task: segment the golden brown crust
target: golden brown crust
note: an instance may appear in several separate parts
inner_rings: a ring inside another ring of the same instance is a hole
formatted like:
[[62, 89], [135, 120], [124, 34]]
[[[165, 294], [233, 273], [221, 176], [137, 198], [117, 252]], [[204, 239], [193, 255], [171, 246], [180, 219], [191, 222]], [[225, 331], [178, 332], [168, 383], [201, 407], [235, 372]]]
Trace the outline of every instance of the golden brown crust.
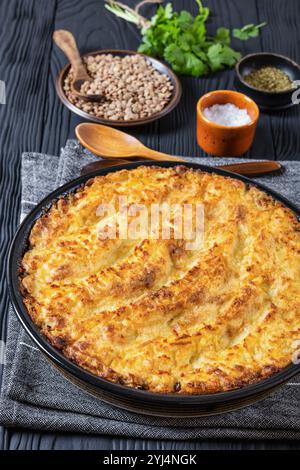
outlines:
[[[213, 393], [238, 388], [270, 376], [291, 362], [294, 341], [300, 338], [300, 241], [299, 222], [291, 211], [254, 186], [248, 187], [239, 180], [180, 167], [162, 168], [152, 166], [120, 171], [92, 179], [75, 193], [61, 199], [35, 223], [30, 235], [30, 247], [23, 257], [21, 283], [25, 303], [31, 317], [52, 344], [78, 365], [97, 375], [112, 381], [161, 393], [175, 392], [192, 394]], [[204, 205], [204, 244], [197, 250], [186, 250], [184, 240], [121, 239], [101, 240], [97, 235], [98, 214], [97, 207], [104, 202], [116, 202], [117, 198], [125, 195], [129, 198], [129, 203], [138, 202], [149, 206], [152, 202], [200, 203]]]

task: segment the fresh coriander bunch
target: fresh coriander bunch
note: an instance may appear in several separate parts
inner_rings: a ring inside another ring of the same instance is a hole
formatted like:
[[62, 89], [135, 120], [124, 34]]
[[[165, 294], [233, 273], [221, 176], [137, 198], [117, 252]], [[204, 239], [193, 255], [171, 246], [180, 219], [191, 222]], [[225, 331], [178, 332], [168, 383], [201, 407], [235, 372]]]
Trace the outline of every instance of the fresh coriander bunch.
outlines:
[[[176, 73], [190, 75], [198, 77], [227, 68], [233, 67], [242, 55], [230, 47], [231, 32], [228, 28], [222, 27], [217, 29], [215, 36], [211, 37], [207, 35], [206, 23], [210, 13], [209, 8], [204, 7], [201, 0], [195, 0], [199, 8], [198, 14], [194, 16], [188, 11], [175, 12], [171, 3], [164, 5], [159, 5], [155, 15], [149, 20], [138, 13], [141, 6], [147, 3], [161, 3], [163, 0], [145, 0], [141, 2], [133, 9], [126, 5], [114, 0], [108, 0], [105, 6], [110, 11], [116, 15], [135, 24], [141, 29], [142, 41], [137, 51], [151, 56], [164, 58]], [[240, 40], [244, 40], [258, 36], [260, 29], [267, 23], [262, 23], [258, 25], [250, 24], [240, 29], [235, 28], [232, 35]]]

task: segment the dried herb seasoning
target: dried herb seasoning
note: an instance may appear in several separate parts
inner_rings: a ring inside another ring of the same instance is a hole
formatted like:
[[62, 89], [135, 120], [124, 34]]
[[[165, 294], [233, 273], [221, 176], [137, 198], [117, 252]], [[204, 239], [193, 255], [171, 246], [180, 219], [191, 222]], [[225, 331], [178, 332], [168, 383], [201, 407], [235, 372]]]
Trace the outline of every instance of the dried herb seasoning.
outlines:
[[260, 90], [271, 92], [278, 92], [285, 91], [289, 90], [293, 88], [293, 82], [286, 73], [282, 70], [276, 67], [270, 66], [266, 66], [258, 69], [254, 69], [248, 74], [243, 77], [244, 81], [250, 85]]

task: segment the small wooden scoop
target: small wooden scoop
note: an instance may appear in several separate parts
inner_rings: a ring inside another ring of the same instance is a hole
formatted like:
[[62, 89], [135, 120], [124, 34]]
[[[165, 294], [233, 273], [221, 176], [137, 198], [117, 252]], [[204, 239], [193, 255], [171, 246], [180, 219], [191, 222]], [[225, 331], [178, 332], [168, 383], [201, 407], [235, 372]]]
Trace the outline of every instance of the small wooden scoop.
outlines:
[[[78, 139], [82, 145], [96, 155], [106, 159], [110, 158], [110, 165], [102, 161], [91, 163], [82, 169], [82, 174], [98, 169], [119, 164], [125, 163], [129, 160], [137, 157], [150, 160], [185, 162], [185, 160], [147, 148], [136, 138], [128, 134], [113, 128], [99, 124], [87, 123], [82, 123], [76, 127], [75, 132]], [[264, 161], [260, 162], [250, 162], [222, 165], [216, 165], [216, 167], [247, 176], [257, 176], [270, 173], [280, 169], [281, 165], [277, 162], [273, 161]]]
[[75, 96], [83, 100], [88, 101], [103, 101], [104, 97], [105, 96], [97, 94], [93, 95], [88, 95], [81, 93], [81, 87], [83, 83], [87, 81], [92, 82], [93, 80], [87, 72], [85, 64], [83, 62], [79, 52], [73, 34], [66, 30], [56, 30], [53, 35], [53, 39], [58, 47], [62, 50], [70, 62], [72, 66], [73, 74], [73, 81], [71, 86], [72, 92]]

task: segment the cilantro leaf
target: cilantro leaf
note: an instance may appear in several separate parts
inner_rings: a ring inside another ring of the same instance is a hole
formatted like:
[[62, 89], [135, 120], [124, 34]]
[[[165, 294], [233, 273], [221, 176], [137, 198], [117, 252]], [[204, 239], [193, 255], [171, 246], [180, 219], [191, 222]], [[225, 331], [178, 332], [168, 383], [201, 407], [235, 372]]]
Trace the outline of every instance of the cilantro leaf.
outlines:
[[158, 8], [155, 15], [152, 17], [151, 22], [152, 25], [155, 25], [162, 21], [168, 20], [172, 18], [173, 14], [173, 8], [171, 3], [168, 3], [164, 8], [161, 4]]
[[207, 54], [210, 66], [212, 71], [217, 71], [222, 69], [223, 68], [222, 63], [222, 56], [221, 58], [222, 52], [222, 44], [218, 43], [209, 47]]
[[222, 58], [222, 63], [227, 66], [229, 67], [233, 67], [240, 59], [241, 58], [241, 54], [230, 47], [226, 45], [224, 47], [223, 45]]
[[232, 67], [236, 62], [240, 59], [241, 55], [228, 46], [218, 43], [209, 47], [207, 54], [209, 61], [210, 68], [214, 72], [224, 69], [224, 66]]
[[174, 44], [171, 44], [165, 49], [164, 58], [171, 64], [173, 69], [177, 72], [181, 74], [188, 74], [194, 76], [202, 76], [208, 73], [209, 69], [207, 64], [199, 58], [192, 52], [183, 52], [182, 49]]
[[164, 15], [165, 19], [171, 19], [173, 14], [173, 7], [171, 3], [167, 3], [169, 4], [166, 4], [164, 11], [165, 9]]
[[192, 46], [192, 52], [204, 62], [208, 63], [207, 62], [207, 56], [206, 52], [204, 52], [201, 46], [202, 45], [197, 44]]
[[230, 31], [229, 29], [224, 27], [220, 27], [219, 29], [218, 27], [216, 34], [215, 39], [217, 42], [221, 42], [223, 44], [229, 45], [230, 43]]
[[201, 19], [202, 18], [198, 15], [195, 19], [193, 27], [193, 33], [195, 36], [195, 42], [197, 42], [201, 44], [205, 43], [206, 39], [206, 29], [205, 22]]
[[191, 49], [195, 43], [195, 39], [194, 35], [190, 32], [185, 32], [178, 37], [178, 44], [181, 48], [182, 50], [187, 52], [191, 50]]
[[177, 24], [181, 29], [182, 31], [186, 31], [192, 27], [194, 23], [194, 18], [191, 13], [188, 12], [184, 10], [180, 12], [177, 18]]
[[256, 37], [259, 35], [260, 29], [266, 25], [268, 23], [264, 22], [260, 24], [259, 25], [249, 24], [240, 29], [237, 28], [233, 29], [233, 36], [241, 40], [247, 40], [250, 38]]
[[174, 44], [170, 44], [165, 48], [164, 55], [164, 59], [172, 66], [173, 70], [179, 73], [185, 68], [185, 59], [184, 54], [180, 47]]
[[194, 54], [191, 52], [186, 52], [184, 55], [185, 60], [185, 64], [184, 73], [197, 77], [205, 75], [209, 72], [209, 68], [206, 63], [205, 63], [199, 58]]

